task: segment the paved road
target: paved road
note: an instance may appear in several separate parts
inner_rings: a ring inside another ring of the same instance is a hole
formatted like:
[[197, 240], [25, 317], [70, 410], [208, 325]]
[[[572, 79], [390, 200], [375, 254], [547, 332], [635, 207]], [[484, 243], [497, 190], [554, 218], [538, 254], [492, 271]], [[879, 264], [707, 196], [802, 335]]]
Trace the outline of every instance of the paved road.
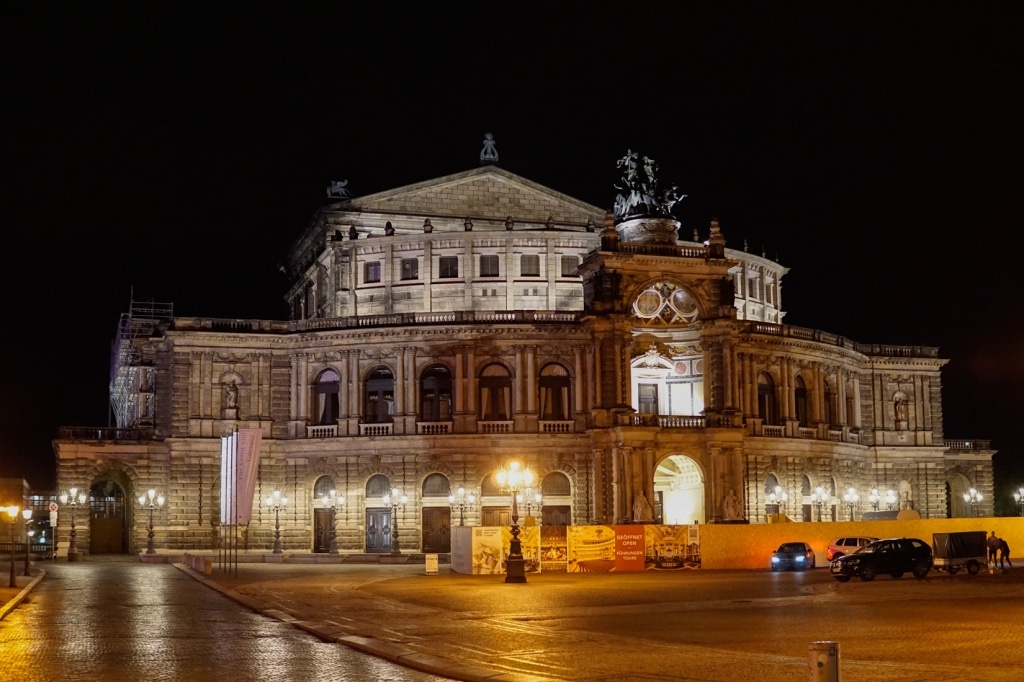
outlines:
[[254, 613], [212, 590], [172, 566], [144, 564], [133, 562], [46, 563], [47, 575], [22, 604], [0, 621], [0, 679], [21, 681], [88, 680], [188, 680], [244, 682], [250, 680], [313, 680], [422, 682], [448, 679], [412, 670], [338, 644], [324, 642], [288, 624]]

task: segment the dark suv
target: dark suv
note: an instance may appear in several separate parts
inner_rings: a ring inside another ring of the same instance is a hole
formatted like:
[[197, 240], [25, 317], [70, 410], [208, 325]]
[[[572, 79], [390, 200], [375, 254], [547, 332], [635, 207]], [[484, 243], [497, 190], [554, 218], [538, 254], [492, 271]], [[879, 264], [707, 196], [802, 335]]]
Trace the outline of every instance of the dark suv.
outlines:
[[880, 574], [887, 574], [896, 579], [900, 578], [907, 572], [912, 572], [915, 577], [919, 579], [926, 577], [932, 566], [933, 560], [931, 546], [918, 538], [899, 538], [893, 539], [877, 540], [861, 547], [854, 552], [837, 558], [830, 563], [830, 574], [841, 582], [847, 582], [854, 576], [859, 576], [862, 581], [870, 581]]

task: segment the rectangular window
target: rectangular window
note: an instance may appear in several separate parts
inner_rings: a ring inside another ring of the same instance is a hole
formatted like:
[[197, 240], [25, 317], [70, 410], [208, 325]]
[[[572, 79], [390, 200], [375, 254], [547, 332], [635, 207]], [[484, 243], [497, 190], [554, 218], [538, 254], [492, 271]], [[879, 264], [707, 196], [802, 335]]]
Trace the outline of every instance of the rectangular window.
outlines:
[[658, 414], [658, 386], [655, 384], [638, 384], [639, 413], [644, 414]]
[[443, 256], [439, 258], [438, 278], [458, 278], [458, 256]]
[[578, 276], [578, 261], [576, 256], [562, 256], [561, 261], [561, 277], [574, 277]]
[[401, 280], [414, 280], [418, 279], [418, 259], [414, 258], [410, 258], [408, 259], [402, 259], [401, 264]]
[[366, 262], [364, 265], [364, 283], [375, 283], [381, 281], [381, 264], [378, 260], [374, 262]]
[[521, 276], [526, 277], [540, 277], [540, 260], [539, 255], [522, 255], [520, 263]]
[[480, 277], [499, 277], [499, 257], [496, 255], [480, 255]]

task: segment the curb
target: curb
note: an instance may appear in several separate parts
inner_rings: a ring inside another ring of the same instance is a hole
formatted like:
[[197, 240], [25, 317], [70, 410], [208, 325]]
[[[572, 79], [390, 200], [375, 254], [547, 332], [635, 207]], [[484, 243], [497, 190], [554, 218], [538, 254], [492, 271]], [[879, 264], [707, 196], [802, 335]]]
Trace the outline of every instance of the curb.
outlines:
[[278, 609], [267, 609], [250, 598], [220, 585], [213, 580], [180, 563], [171, 564], [193, 578], [252, 611], [269, 618], [275, 619], [302, 630], [326, 642], [342, 644], [362, 652], [382, 658], [406, 667], [464, 682], [549, 682], [553, 679], [534, 675], [496, 670], [454, 662], [448, 659], [416, 651], [405, 646], [373, 638], [350, 635], [338, 636], [338, 626], [318, 621], [300, 620]]
[[8, 613], [18, 606], [28, 595], [43, 578], [46, 574], [45, 569], [39, 569], [38, 575], [15, 596], [15, 597], [0, 608], [0, 620], [4, 619]]

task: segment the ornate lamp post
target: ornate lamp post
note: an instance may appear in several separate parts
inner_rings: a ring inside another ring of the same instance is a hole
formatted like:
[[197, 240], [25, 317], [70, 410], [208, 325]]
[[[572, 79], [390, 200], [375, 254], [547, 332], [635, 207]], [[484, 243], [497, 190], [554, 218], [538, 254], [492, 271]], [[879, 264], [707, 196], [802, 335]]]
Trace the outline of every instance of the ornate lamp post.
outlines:
[[873, 511], [877, 511], [878, 509], [881, 498], [879, 491], [877, 487], [873, 487], [869, 494], [868, 499]]
[[336, 511], [337, 507], [343, 505], [345, 499], [343, 495], [338, 495], [336, 490], [331, 489], [327, 494], [322, 495], [321, 501], [324, 506], [330, 509], [330, 520], [329, 553], [334, 554], [338, 554], [336, 536]]
[[274, 539], [273, 554], [282, 554], [280, 536], [280, 525], [279, 516], [281, 509], [286, 508], [288, 500], [287, 496], [282, 494], [279, 489], [275, 489], [272, 494], [267, 497], [265, 503], [274, 512], [275, 518], [275, 532]]
[[20, 507], [16, 505], [12, 505], [5, 508], [10, 524], [11, 552], [10, 575], [9, 587], [13, 588], [17, 588], [15, 569], [15, 543], [14, 545], [15, 525]]
[[69, 492], [65, 492], [60, 495], [61, 504], [69, 506], [71, 510], [71, 526], [67, 562], [73, 562], [78, 561], [78, 552], [76, 544], [76, 535], [75, 514], [77, 507], [86, 503], [87, 496], [84, 492], [79, 493], [77, 487], [72, 487]]
[[542, 507], [542, 495], [538, 492], [532, 492], [531, 489], [527, 488], [524, 493], [517, 495], [517, 502], [521, 505], [525, 505], [526, 509], [526, 517], [532, 517], [532, 511], [535, 507], [539, 512]]
[[965, 502], [971, 505], [974, 518], [978, 516], [978, 504], [982, 501], [983, 497], [981, 493], [972, 487], [966, 492], [963, 495]]
[[774, 489], [774, 491], [768, 494], [768, 502], [766, 506], [766, 513], [777, 515], [781, 513], [782, 506], [785, 504], [788, 499], [788, 494], [782, 487], [777, 485]]
[[148, 537], [146, 554], [155, 554], [154, 541], [154, 525], [153, 521], [154, 509], [163, 506], [165, 499], [163, 495], [151, 488], [144, 494], [139, 496], [138, 501], [144, 507], [148, 507], [149, 514], [148, 523]]
[[886, 493], [885, 497], [885, 501], [887, 505], [887, 509], [891, 511], [894, 510], [897, 503], [897, 496], [893, 490], [889, 489]]
[[822, 514], [824, 505], [830, 496], [822, 486], [818, 486], [815, 491], [811, 493], [810, 498], [812, 505], [817, 508], [818, 516], [818, 521], [821, 522], [823, 514]]
[[[29, 526], [33, 513], [33, 509], [27, 508], [21, 511], [25, 523], [26, 539], [26, 550], [24, 576], [30, 576], [30, 550], [31, 536], [34, 535], [34, 531], [29, 531]], [[13, 562], [13, 546], [12, 548], [12, 564]]]
[[464, 527], [464, 514], [466, 509], [470, 509], [475, 505], [476, 499], [475, 494], [466, 492], [464, 487], [460, 486], [457, 490], [457, 494], [451, 494], [447, 497], [452, 510], [458, 510], [459, 514], [459, 525]]
[[843, 496], [843, 499], [849, 508], [850, 521], [854, 521], [854, 512], [856, 504], [859, 502], [860, 498], [859, 494], [854, 487], [849, 487]]
[[392, 554], [397, 555], [401, 554], [399, 542], [399, 531], [397, 513], [399, 508], [404, 509], [408, 499], [407, 495], [402, 494], [398, 488], [393, 488], [383, 496], [384, 504], [391, 507], [392, 535]]
[[517, 493], [533, 484], [534, 473], [528, 468], [524, 467], [517, 461], [511, 461], [494, 475], [501, 489], [511, 495], [512, 506], [510, 551], [507, 560], [506, 583], [526, 583], [525, 564], [522, 552], [521, 542], [519, 538], [520, 530], [518, 523], [518, 508]]
[[1016, 502], [1020, 507], [1020, 515], [1024, 517], [1024, 486], [1021, 486], [1014, 494], [1014, 498]]

